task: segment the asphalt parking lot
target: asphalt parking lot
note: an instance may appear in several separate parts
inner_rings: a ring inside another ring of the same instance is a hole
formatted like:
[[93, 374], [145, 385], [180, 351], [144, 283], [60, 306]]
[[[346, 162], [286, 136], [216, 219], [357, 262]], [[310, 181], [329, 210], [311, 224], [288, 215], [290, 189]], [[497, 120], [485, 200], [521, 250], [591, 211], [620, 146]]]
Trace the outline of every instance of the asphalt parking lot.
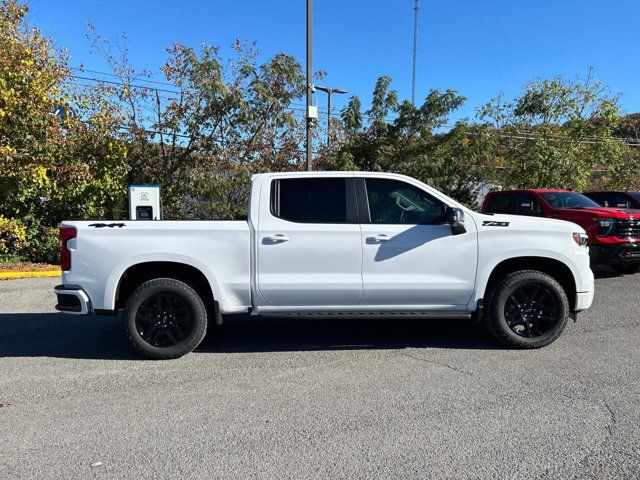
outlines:
[[322, 320], [233, 318], [209, 334], [197, 351], [177, 361], [146, 361], [127, 348], [116, 317], [74, 317], [55, 313], [52, 289], [60, 279], [32, 279], [0, 282], [0, 472], [0, 479], [45, 478], [537, 478], [639, 478], [640, 472], [640, 332], [638, 316], [640, 277], [599, 274], [594, 308], [580, 316], [553, 345], [535, 352], [501, 349], [470, 321], [400, 319], [384, 320]]

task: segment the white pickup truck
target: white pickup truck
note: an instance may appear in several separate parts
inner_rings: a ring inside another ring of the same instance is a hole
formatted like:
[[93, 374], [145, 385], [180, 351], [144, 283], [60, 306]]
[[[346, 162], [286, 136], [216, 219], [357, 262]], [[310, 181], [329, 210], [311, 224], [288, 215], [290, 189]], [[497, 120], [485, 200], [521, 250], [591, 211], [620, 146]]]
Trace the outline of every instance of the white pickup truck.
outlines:
[[55, 288], [58, 311], [79, 314], [113, 315], [124, 309], [123, 321], [128, 338], [135, 347], [151, 358], [177, 358], [195, 349], [205, 335], [209, 323], [221, 324], [224, 314], [247, 312], [258, 315], [373, 315], [408, 314], [429, 317], [474, 317], [483, 322], [495, 338], [512, 347], [535, 348], [550, 344], [561, 334], [570, 316], [592, 305], [595, 280], [590, 269], [586, 234], [580, 226], [559, 220], [476, 213], [415, 179], [395, 174], [350, 172], [262, 173], [252, 178], [248, 221], [64, 221], [61, 226], [62, 285]]

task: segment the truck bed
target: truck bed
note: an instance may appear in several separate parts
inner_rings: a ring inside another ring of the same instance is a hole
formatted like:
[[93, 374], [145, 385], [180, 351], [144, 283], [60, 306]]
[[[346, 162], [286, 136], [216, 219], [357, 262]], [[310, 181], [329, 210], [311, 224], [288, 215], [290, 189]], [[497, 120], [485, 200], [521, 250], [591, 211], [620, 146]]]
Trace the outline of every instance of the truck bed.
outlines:
[[[74, 226], [78, 232], [76, 238], [67, 242], [73, 256], [71, 270], [62, 274], [63, 285], [82, 285], [92, 300], [94, 310], [114, 310], [118, 281], [129, 265], [147, 262], [178, 262], [193, 266], [203, 272], [223, 302], [220, 306], [224, 313], [245, 311], [250, 305], [250, 230], [247, 221], [64, 221], [61, 226]], [[218, 273], [215, 277], [212, 268]]]

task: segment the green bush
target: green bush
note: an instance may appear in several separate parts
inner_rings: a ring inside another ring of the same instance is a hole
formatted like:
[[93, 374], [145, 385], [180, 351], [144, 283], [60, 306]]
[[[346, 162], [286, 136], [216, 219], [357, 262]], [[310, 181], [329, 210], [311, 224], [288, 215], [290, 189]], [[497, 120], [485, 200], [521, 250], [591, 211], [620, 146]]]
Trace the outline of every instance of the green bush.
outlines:
[[17, 220], [6, 218], [0, 215], [0, 255], [12, 255], [14, 254], [24, 247], [26, 240], [26, 234], [27, 234], [25, 226]]
[[59, 264], [59, 241], [57, 228], [45, 226], [35, 216], [27, 216], [22, 220], [26, 227], [26, 239], [25, 246], [17, 252], [32, 262], [41, 263]]

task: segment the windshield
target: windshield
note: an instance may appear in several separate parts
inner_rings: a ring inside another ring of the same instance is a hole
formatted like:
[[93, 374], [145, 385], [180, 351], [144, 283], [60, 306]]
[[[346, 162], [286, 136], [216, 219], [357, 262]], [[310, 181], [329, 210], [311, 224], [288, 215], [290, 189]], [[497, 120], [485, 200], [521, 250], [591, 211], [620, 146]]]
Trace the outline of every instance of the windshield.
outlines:
[[554, 208], [566, 209], [573, 208], [593, 208], [591, 207], [602, 208], [594, 201], [582, 194], [574, 192], [549, 192], [540, 194], [548, 204]]

